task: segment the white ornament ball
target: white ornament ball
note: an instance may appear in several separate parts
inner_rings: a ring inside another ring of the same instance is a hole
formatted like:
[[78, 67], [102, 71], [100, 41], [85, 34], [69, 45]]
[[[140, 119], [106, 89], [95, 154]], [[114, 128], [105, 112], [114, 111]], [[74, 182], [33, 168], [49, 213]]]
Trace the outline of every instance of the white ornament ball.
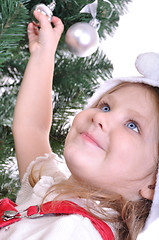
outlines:
[[99, 36], [97, 30], [88, 23], [80, 22], [73, 25], [67, 30], [65, 38], [65, 41], [67, 45], [69, 50], [76, 55], [80, 57], [86, 57], [90, 55], [96, 51], [99, 45]]

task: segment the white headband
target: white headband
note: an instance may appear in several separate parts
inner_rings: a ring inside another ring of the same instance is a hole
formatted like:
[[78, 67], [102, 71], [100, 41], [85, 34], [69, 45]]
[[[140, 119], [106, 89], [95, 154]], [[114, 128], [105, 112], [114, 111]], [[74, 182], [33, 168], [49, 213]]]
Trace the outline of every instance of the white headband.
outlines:
[[141, 75], [140, 76], [132, 77], [126, 77], [116, 78], [110, 79], [100, 85], [100, 86], [95, 92], [93, 95], [88, 101], [86, 108], [88, 108], [94, 104], [104, 93], [123, 82], [140, 83], [144, 83], [150, 85], [154, 87], [159, 87], [159, 54], [151, 52], [149, 53], [145, 53], [138, 56], [136, 60], [135, 65], [138, 71]]

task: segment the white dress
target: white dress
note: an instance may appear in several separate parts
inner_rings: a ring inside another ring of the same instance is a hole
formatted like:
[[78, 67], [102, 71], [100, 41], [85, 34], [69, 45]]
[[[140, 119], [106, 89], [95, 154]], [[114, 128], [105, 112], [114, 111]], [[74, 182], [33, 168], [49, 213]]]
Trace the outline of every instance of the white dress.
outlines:
[[[76, 214], [71, 215], [51, 216], [45, 216], [38, 218], [34, 219], [30, 219], [24, 218], [20, 221], [12, 224], [7, 227], [2, 228], [0, 231], [0, 240], [24, 240], [26, 239], [31, 240], [43, 240], [41, 239], [49, 240], [53, 239], [54, 240], [102, 240], [102, 238], [98, 231], [96, 230], [89, 219], [80, 215]], [[16, 207], [18, 211], [24, 210], [30, 206], [35, 205], [41, 204], [44, 196], [48, 189], [54, 184], [67, 177], [59, 170], [57, 161], [56, 160], [58, 156], [51, 152], [48, 156], [47, 154], [43, 157], [39, 157], [34, 161], [30, 164], [24, 177], [22, 181], [22, 185], [17, 197], [16, 203], [18, 206]], [[33, 188], [30, 186], [28, 179], [31, 169], [36, 160], [37, 164], [36, 167], [37, 173], [41, 167], [42, 161], [44, 158], [47, 162], [46, 167], [46, 172], [44, 168], [43, 175]], [[54, 199], [55, 195], [51, 194], [45, 199], [45, 202], [50, 201]], [[72, 200], [83, 208], [83, 205], [77, 198], [77, 201]], [[54, 177], [50, 176], [53, 175]]]

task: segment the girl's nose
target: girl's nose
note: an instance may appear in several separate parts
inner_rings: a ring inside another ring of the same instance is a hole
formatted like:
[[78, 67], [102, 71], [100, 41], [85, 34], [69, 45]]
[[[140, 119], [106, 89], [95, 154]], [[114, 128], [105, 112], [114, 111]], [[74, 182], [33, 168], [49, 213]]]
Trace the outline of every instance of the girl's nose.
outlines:
[[96, 125], [96, 126], [102, 128], [100, 129], [105, 130], [109, 131], [108, 130], [110, 126], [110, 120], [111, 122], [110, 113], [108, 112], [106, 113], [99, 110], [99, 111], [97, 110], [92, 117], [92, 123]]

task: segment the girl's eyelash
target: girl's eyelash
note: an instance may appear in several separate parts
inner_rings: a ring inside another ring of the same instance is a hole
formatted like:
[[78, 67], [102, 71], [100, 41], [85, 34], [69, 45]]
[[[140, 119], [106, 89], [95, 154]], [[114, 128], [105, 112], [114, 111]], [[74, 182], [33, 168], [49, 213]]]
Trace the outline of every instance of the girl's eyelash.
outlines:
[[135, 124], [138, 130], [139, 134], [141, 134], [141, 128], [138, 122], [137, 122], [133, 119], [129, 119], [131, 120], [127, 121], [126, 126], [128, 123], [132, 123], [131, 122]]
[[108, 103], [103, 100], [102, 100], [97, 104], [97, 108], [101, 108], [105, 106], [106, 106], [110, 107]]

